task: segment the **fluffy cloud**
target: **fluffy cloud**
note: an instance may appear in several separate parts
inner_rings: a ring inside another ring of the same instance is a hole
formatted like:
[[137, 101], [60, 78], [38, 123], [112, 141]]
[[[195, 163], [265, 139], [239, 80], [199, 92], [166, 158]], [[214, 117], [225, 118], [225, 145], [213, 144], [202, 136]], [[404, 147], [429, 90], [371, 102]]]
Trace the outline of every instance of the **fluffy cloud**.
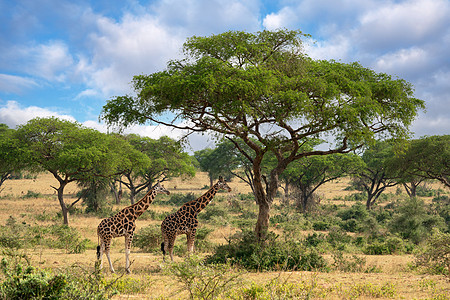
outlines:
[[0, 123], [3, 123], [7, 125], [11, 128], [14, 128], [18, 125], [24, 124], [30, 120], [37, 117], [50, 117], [52, 116], [72, 121], [76, 121], [72, 116], [45, 108], [38, 107], [36, 106], [22, 107], [15, 101], [7, 101], [6, 105], [0, 106]]
[[20, 93], [24, 90], [32, 88], [38, 86], [38, 85], [34, 79], [12, 75], [4, 74], [0, 74], [0, 89], [1, 91], [5, 91], [9, 93]]

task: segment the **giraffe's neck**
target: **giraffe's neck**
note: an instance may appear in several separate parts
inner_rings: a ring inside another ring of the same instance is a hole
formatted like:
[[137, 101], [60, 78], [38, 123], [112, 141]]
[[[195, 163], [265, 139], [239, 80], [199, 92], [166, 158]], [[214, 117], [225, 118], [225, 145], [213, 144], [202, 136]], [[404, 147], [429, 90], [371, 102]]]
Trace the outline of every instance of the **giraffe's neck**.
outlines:
[[142, 215], [148, 208], [152, 202], [156, 195], [156, 191], [153, 189], [151, 189], [144, 197], [134, 204], [129, 207], [133, 209], [135, 217], [136, 218]]
[[188, 203], [194, 210], [195, 214], [197, 214], [207, 206], [214, 197], [217, 192], [219, 188], [218, 187], [216, 183], [213, 187], [212, 187], [200, 197], [199, 198]]

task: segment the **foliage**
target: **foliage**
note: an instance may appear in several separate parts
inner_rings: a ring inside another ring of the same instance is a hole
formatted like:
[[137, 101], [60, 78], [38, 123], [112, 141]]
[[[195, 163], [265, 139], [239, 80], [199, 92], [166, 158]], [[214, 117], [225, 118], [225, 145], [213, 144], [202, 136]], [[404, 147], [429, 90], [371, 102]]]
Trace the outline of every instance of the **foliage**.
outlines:
[[59, 202], [64, 220], [64, 225], [69, 225], [69, 212], [70, 206], [68, 207], [64, 200], [64, 189], [70, 182], [87, 180], [95, 176], [109, 176], [116, 172], [118, 165], [125, 161], [113, 150], [119, 148], [117, 142], [113, 137], [99, 132], [95, 130], [84, 127], [78, 123], [62, 120], [52, 117], [50, 118], [36, 118], [29, 121], [24, 125], [19, 126], [16, 132], [17, 136], [20, 141], [28, 151], [29, 158], [27, 167], [37, 170], [44, 170], [50, 172], [59, 183], [59, 187], [53, 187], [57, 192]]
[[398, 234], [402, 237], [410, 240], [416, 244], [426, 239], [429, 235], [433, 227], [439, 228], [444, 226], [444, 220], [438, 215], [432, 214], [428, 211], [424, 201], [417, 198], [412, 198], [402, 202], [398, 208], [398, 212], [388, 226], [392, 232]]
[[423, 248], [420, 252], [416, 254], [416, 265], [425, 268], [429, 272], [435, 274], [445, 274], [450, 277], [450, 233], [444, 233], [438, 230], [433, 230], [432, 235], [427, 239], [426, 243]]
[[334, 261], [332, 265], [333, 268], [339, 271], [346, 272], [355, 272], [360, 273], [362, 272], [367, 273], [377, 271], [377, 269], [373, 267], [366, 267], [366, 258], [355, 255], [349, 256], [345, 256], [342, 251], [337, 251], [333, 253], [332, 257]]
[[151, 252], [160, 251], [160, 245], [162, 241], [161, 230], [159, 225], [151, 225], [144, 227], [136, 232], [133, 239], [133, 246], [137, 247], [141, 249], [146, 252]]
[[183, 289], [189, 292], [190, 299], [214, 299], [223, 294], [231, 288], [239, 283], [236, 279], [237, 279], [243, 274], [228, 264], [210, 264], [206, 265], [201, 259], [196, 256], [191, 256], [184, 261], [179, 263], [170, 263], [167, 268], [164, 269], [165, 273], [176, 278], [183, 285]]
[[263, 284], [258, 284], [253, 281], [250, 287], [243, 287], [236, 291], [230, 292], [227, 296], [232, 299], [264, 300], [279, 299], [312, 299], [310, 297], [321, 296], [321, 289], [314, 280], [310, 282], [302, 280], [294, 283], [288, 281], [289, 277], [282, 279], [280, 275]]
[[63, 249], [68, 253], [84, 253], [89, 244], [89, 239], [82, 239], [80, 233], [74, 228], [69, 227], [65, 225], [37, 226], [31, 226], [27, 224], [19, 223], [15, 218], [10, 217], [7, 221], [5, 226], [0, 226], [0, 245], [6, 248], [17, 249], [34, 247], [38, 245], [45, 246], [50, 248]]
[[107, 206], [107, 201], [106, 201], [109, 189], [108, 179], [99, 177], [95, 178], [92, 178], [88, 180], [80, 182], [78, 185], [82, 188], [78, 194], [79, 197], [83, 199], [83, 204], [86, 205], [86, 213], [93, 212], [100, 212], [108, 209]]
[[197, 197], [194, 193], [190, 192], [185, 194], [181, 193], [171, 193], [169, 200], [164, 203], [175, 206], [180, 206], [190, 201], [197, 199]]
[[0, 298], [5, 299], [59, 299], [63, 297], [63, 294], [68, 285], [67, 278], [63, 275], [54, 275], [47, 271], [38, 269], [32, 266], [28, 263], [24, 264], [18, 261], [15, 265], [10, 259], [3, 257], [0, 263], [0, 268], [5, 277], [4, 281], [0, 283]]
[[2, 191], [1, 187], [6, 180], [13, 178], [15, 174], [21, 175], [21, 171], [27, 167], [28, 158], [27, 153], [28, 155], [27, 149], [20, 142], [15, 135], [15, 130], [9, 129], [7, 125], [0, 123], [0, 192]]
[[199, 163], [201, 170], [207, 172], [210, 180], [210, 188], [213, 184], [213, 181], [219, 178], [220, 175], [227, 179], [231, 178], [232, 174], [232, 171], [239, 167], [238, 162], [234, 154], [234, 145], [226, 142], [222, 142], [213, 149], [209, 148], [203, 149], [195, 152], [194, 156]]
[[277, 237], [274, 233], [269, 234], [267, 240], [259, 243], [251, 231], [244, 231], [237, 234], [229, 240], [228, 244], [218, 246], [213, 254], [207, 258], [207, 263], [222, 263], [229, 262], [240, 266], [249, 270], [278, 270], [282, 269], [287, 270], [328, 270], [327, 262], [313, 249], [305, 247], [301, 244], [293, 241], [277, 241]]
[[442, 135], [440, 136], [430, 136], [410, 141], [405, 151], [393, 159], [392, 163], [394, 166], [404, 177], [409, 178], [436, 179], [448, 187], [450, 186], [450, 135]]
[[328, 182], [354, 173], [358, 170], [362, 168], [363, 163], [360, 157], [355, 154], [348, 154], [336, 153], [331, 155], [321, 156], [309, 156], [295, 161], [288, 166], [282, 175], [290, 184], [298, 189], [300, 193], [297, 203], [297, 207], [301, 208], [305, 212], [312, 196], [319, 187]]
[[165, 180], [174, 177], [191, 177], [195, 175], [195, 169], [193, 159], [185, 152], [184, 152], [180, 143], [166, 136], [163, 136], [156, 140], [148, 137], [143, 137], [133, 134], [125, 136], [125, 140], [132, 146], [132, 152], [123, 154], [132, 162], [120, 171], [124, 176], [119, 179], [130, 191], [130, 197], [133, 204], [135, 195], [153, 185], [156, 180]]

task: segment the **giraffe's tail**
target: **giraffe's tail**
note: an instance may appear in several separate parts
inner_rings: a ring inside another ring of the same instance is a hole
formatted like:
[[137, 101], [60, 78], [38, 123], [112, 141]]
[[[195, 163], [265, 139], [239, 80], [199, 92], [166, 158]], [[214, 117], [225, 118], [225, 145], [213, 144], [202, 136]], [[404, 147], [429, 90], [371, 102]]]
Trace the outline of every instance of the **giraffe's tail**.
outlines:
[[96, 252], [97, 256], [97, 260], [101, 259], [100, 258], [100, 248], [101, 250], [100, 245], [100, 238], [98, 235], [98, 239], [97, 254]]
[[164, 256], [166, 253], [164, 247], [164, 242], [162, 242], [161, 245], [161, 250], [163, 253]]

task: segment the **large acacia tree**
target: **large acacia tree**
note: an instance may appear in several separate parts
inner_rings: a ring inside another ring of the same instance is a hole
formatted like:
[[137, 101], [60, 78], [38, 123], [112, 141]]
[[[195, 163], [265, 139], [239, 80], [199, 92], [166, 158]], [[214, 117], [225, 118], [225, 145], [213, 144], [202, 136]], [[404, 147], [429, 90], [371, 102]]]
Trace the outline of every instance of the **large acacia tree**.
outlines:
[[[314, 60], [302, 53], [302, 39], [306, 36], [299, 31], [289, 30], [251, 32], [231, 31], [207, 37], [191, 37], [184, 44], [185, 59], [170, 61], [165, 70], [147, 75], [136, 75], [133, 80], [136, 96], [120, 96], [110, 99], [103, 108], [102, 118], [112, 125], [126, 126], [135, 123], [157, 123], [193, 132], [210, 131], [229, 138], [253, 166], [254, 192], [259, 209], [256, 231], [258, 238], [263, 235], [269, 224], [270, 208], [278, 187], [280, 175], [291, 162], [308, 156], [347, 152], [384, 134], [395, 137], [404, 137], [418, 110], [424, 106], [424, 102], [413, 97], [413, 88], [408, 82], [363, 67], [357, 63], [343, 63], [334, 61]], [[303, 150], [302, 143], [327, 135], [335, 137], [335, 142], [326, 150]], [[275, 156], [277, 162], [265, 177], [261, 171], [261, 163], [267, 154]], [[240, 141], [245, 143], [251, 151], [239, 147]]]

